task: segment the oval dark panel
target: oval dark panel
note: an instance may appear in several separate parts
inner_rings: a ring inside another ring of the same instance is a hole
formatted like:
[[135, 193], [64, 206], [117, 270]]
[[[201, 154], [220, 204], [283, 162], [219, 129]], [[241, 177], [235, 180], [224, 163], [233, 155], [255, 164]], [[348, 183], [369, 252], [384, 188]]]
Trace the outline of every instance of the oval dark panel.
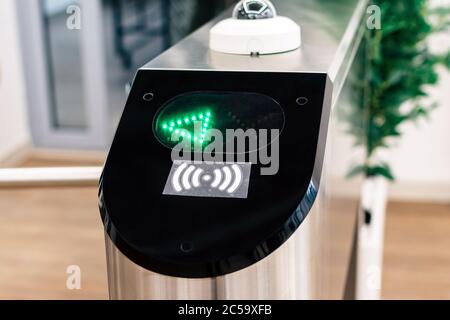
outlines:
[[[254, 93], [230, 92], [192, 92], [175, 97], [166, 103], [156, 114], [153, 125], [155, 135], [161, 144], [169, 148], [174, 148], [181, 140], [189, 142], [193, 150], [196, 144], [201, 145], [202, 148], [206, 148], [210, 142], [208, 131], [214, 129], [219, 130], [225, 138], [227, 130], [242, 130], [246, 132], [250, 129], [255, 130], [258, 134], [260, 129], [270, 130], [277, 129], [280, 134], [285, 124], [284, 113], [279, 103], [270, 97], [262, 94]], [[279, 136], [279, 134], [272, 137], [267, 145], [259, 145], [259, 148], [265, 148]], [[257, 151], [249, 149], [247, 152]]]

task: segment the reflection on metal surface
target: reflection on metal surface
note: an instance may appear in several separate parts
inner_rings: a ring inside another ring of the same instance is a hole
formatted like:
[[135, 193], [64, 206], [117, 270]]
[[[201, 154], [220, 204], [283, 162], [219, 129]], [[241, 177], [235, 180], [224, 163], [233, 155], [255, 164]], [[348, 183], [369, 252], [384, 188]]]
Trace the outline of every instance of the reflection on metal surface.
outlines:
[[319, 248], [323, 245], [320, 235], [320, 213], [316, 207], [292, 238], [279, 249], [267, 258], [248, 268], [232, 274], [218, 278], [192, 279], [174, 278], [161, 275], [148, 271], [134, 264], [118, 250], [106, 235], [106, 242], [110, 291], [110, 299], [174, 299], [178, 300], [215, 299], [317, 299], [326, 297], [327, 287], [331, 284], [323, 282], [319, 279], [320, 274], [314, 271], [322, 265], [327, 264], [326, 257]]
[[316, 205], [293, 236], [280, 248], [267, 258], [248, 268], [230, 275], [218, 278], [217, 282], [218, 298], [233, 300], [237, 299], [264, 300], [295, 300], [318, 299], [324, 296], [327, 291], [327, 284], [321, 285], [318, 272], [313, 271], [319, 266], [326, 263], [326, 255], [322, 255], [320, 231], [321, 227], [318, 223], [320, 219], [320, 213]]
[[106, 244], [108, 271], [108, 277], [110, 298], [114, 300], [127, 300], [134, 299], [157, 300], [185, 300], [189, 299], [196, 300], [210, 300], [216, 298], [215, 291], [215, 279], [185, 279], [163, 276], [146, 270], [138, 266], [125, 257], [115, 246], [106, 234]]
[[302, 27], [303, 33], [303, 41], [302, 48], [291, 52], [280, 54], [262, 56], [255, 58], [247, 56], [238, 56], [210, 51], [208, 43], [209, 29], [221, 20], [229, 16], [231, 12], [226, 12], [210, 22], [183, 41], [146, 65], [143, 69], [209, 70], [242, 71], [261, 71], [316, 73], [330, 73], [330, 78], [333, 82], [339, 78], [348, 71], [346, 64], [350, 58], [348, 54], [357, 43], [355, 43], [356, 36], [365, 13], [368, 0], [343, 0], [338, 2], [311, 0], [305, 0], [300, 3], [296, 0], [286, 0], [275, 3], [280, 14], [292, 19]]

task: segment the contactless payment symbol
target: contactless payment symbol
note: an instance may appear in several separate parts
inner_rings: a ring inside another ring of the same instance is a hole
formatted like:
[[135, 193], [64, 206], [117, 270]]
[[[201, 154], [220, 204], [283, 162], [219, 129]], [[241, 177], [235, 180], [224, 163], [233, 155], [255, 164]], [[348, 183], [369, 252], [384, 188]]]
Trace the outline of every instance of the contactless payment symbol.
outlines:
[[251, 163], [215, 163], [193, 162], [175, 161], [173, 165], [163, 193], [165, 195], [208, 197], [242, 198], [247, 198], [251, 168]]

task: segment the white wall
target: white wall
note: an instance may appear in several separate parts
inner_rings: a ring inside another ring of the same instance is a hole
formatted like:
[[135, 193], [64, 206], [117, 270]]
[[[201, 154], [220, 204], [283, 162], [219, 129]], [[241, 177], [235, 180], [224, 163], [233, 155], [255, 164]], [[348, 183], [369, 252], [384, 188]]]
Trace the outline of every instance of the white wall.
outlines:
[[[445, 70], [440, 70], [441, 80], [439, 86], [430, 89], [431, 97], [430, 101], [436, 101], [439, 105], [438, 109], [434, 110], [429, 119], [424, 119], [415, 124], [408, 124], [403, 127], [404, 136], [392, 150], [390, 161], [398, 180], [398, 187], [394, 185], [393, 188], [394, 195], [400, 198], [413, 198], [427, 200], [442, 200], [450, 202], [450, 73]], [[403, 190], [399, 187], [403, 186]]]
[[27, 120], [26, 109], [26, 98], [23, 74], [17, 21], [16, 16], [15, 0], [1, 0], [0, 3], [0, 161], [12, 153], [19, 148], [29, 143], [30, 139]]
[[[439, 107], [433, 111], [428, 119], [423, 119], [415, 123], [407, 123], [401, 129], [403, 136], [399, 139], [394, 139], [392, 146], [389, 151], [383, 154], [391, 165], [397, 181], [390, 185], [390, 198], [395, 200], [418, 201], [433, 201], [450, 203], [450, 73], [447, 69], [439, 67], [440, 81], [437, 86], [429, 88], [430, 99], [426, 99], [426, 103], [438, 102]], [[335, 162], [331, 168], [331, 175], [342, 185], [339, 191], [345, 194], [353, 194], [359, 191], [348, 180], [343, 182], [341, 178], [350, 166], [345, 162]], [[343, 128], [333, 128], [336, 142], [332, 147], [334, 153], [350, 153], [352, 149], [352, 139], [343, 135]], [[431, 37], [429, 45], [432, 51], [437, 53], [450, 49], [450, 34], [442, 34]]]
[[[392, 191], [393, 195], [399, 198], [411, 198], [427, 200], [442, 200], [450, 203], [450, 71], [442, 66], [439, 70], [440, 81], [437, 86], [429, 88], [430, 97], [426, 103], [438, 102], [439, 107], [433, 111], [429, 119], [420, 120], [417, 124], [406, 124], [403, 128], [404, 136], [394, 148], [391, 154], [391, 160], [393, 168], [398, 179], [398, 186], [393, 186]], [[429, 42], [429, 47], [432, 52], [443, 53], [450, 50], [450, 32], [432, 36]], [[437, 5], [450, 5], [450, 0], [433, 1]]]

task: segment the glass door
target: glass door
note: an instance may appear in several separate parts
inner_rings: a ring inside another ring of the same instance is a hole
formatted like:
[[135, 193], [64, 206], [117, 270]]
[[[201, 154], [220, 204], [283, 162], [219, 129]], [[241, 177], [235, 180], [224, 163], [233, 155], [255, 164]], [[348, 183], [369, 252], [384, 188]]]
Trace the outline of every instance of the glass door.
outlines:
[[43, 148], [85, 149], [106, 149], [112, 139], [114, 130], [121, 116], [127, 97], [126, 88], [132, 81], [137, 69], [224, 9], [232, 1], [222, 0], [207, 1], [203, 0], [17, 0], [23, 57], [26, 75], [30, 123], [34, 145]]
[[47, 148], [92, 149], [102, 149], [106, 147], [110, 136], [109, 127], [108, 97], [106, 81], [106, 68], [101, 17], [102, 5], [100, 0], [19, 0], [18, 11], [22, 40], [22, 49], [26, 74], [30, 124], [35, 146]]

